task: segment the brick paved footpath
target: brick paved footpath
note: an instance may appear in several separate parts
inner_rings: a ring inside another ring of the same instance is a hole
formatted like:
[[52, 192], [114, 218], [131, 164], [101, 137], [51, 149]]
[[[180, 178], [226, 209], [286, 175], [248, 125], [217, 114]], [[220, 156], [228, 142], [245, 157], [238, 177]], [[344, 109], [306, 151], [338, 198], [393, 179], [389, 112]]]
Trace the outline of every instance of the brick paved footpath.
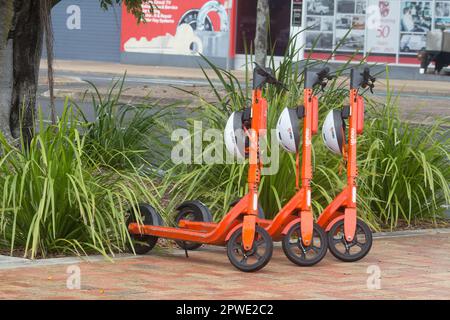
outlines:
[[[373, 248], [369, 256], [357, 263], [343, 263], [336, 260], [329, 254], [320, 264], [310, 268], [296, 267], [287, 260], [278, 245], [275, 249], [273, 258], [266, 268], [259, 272], [251, 274], [242, 273], [234, 269], [229, 263], [223, 248], [208, 247], [190, 254], [190, 259], [185, 259], [183, 250], [159, 250], [143, 257], [118, 259], [113, 263], [104, 261], [79, 263], [81, 274], [81, 290], [69, 290], [66, 285], [68, 265], [37, 266], [7, 269], [0, 269], [0, 299], [180, 299], [417, 299], [450, 299], [450, 233], [443, 234], [375, 239]], [[381, 289], [368, 289], [367, 282], [369, 276], [368, 267], [373, 265], [378, 266], [381, 272]]]

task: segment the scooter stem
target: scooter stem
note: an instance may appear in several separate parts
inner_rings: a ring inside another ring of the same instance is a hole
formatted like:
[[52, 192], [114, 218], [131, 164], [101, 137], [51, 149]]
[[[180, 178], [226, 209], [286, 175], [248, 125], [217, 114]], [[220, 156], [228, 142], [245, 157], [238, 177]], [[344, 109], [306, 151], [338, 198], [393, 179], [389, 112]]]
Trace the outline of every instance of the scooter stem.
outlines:
[[313, 122], [317, 120], [318, 104], [317, 97], [313, 95], [313, 88], [304, 88], [304, 114], [302, 153], [301, 187], [304, 192], [304, 196], [301, 201], [300, 205], [301, 225], [302, 241], [307, 247], [311, 244], [313, 233], [313, 216], [311, 206], [311, 191], [312, 169], [312, 159], [311, 155], [312, 151], [311, 138], [317, 131]]
[[267, 102], [262, 96], [262, 91], [260, 87], [253, 89], [253, 94], [251, 116], [252, 119], [251, 128], [247, 133], [249, 137], [249, 160], [248, 183], [248, 188], [250, 196], [250, 200], [248, 203], [247, 211], [243, 221], [243, 245], [245, 250], [251, 250], [253, 244], [256, 226], [256, 217], [258, 213], [258, 189], [261, 176], [261, 164], [259, 141], [260, 136], [265, 133], [266, 128], [267, 110]]
[[358, 113], [357, 115], [358, 89], [350, 89], [350, 109], [348, 141], [349, 141], [348, 147], [347, 172], [347, 185], [351, 187], [351, 194], [348, 202], [347, 207], [356, 207], [356, 179], [358, 174], [357, 169], [357, 161], [356, 157], [357, 153], [357, 120]]
[[357, 106], [359, 97], [357, 88], [351, 88], [350, 93], [350, 108], [348, 145], [347, 172], [347, 189], [349, 193], [347, 196], [347, 203], [344, 215], [344, 233], [345, 237], [348, 242], [352, 241], [356, 232], [357, 215], [356, 210], [356, 204], [357, 186], [356, 181], [358, 172], [357, 171], [357, 161], [356, 157], [357, 151], [357, 125], [358, 117]]

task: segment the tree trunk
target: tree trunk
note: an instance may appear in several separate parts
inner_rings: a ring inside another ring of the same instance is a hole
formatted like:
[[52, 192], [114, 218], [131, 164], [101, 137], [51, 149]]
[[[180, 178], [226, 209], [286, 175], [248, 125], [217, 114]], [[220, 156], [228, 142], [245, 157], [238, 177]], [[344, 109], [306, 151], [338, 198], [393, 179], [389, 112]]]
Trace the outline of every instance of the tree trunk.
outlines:
[[15, 0], [15, 22], [13, 32], [13, 73], [14, 81], [12, 97], [10, 120], [11, 131], [14, 138], [18, 138], [22, 132], [25, 143], [29, 142], [33, 134], [34, 122], [36, 110], [36, 95], [38, 80], [40, 62], [42, 51], [43, 33], [42, 22], [40, 16], [40, 1], [34, 0]]
[[261, 65], [261, 66], [265, 66], [266, 62], [268, 47], [268, 33], [270, 20], [269, 15], [269, 0], [257, 0], [257, 19], [256, 24], [255, 47], [255, 62]]
[[8, 41], [7, 44], [0, 48], [0, 114], [0, 131], [8, 141], [13, 141], [12, 137], [9, 120], [10, 111], [12, 94], [13, 76], [13, 58], [12, 41]]
[[12, 140], [11, 132], [9, 128], [9, 117], [12, 93], [13, 75], [12, 69], [13, 61], [12, 41], [8, 40], [9, 34], [12, 27], [14, 12], [13, 0], [0, 0], [0, 130], [8, 141]]
[[47, 70], [48, 84], [50, 96], [51, 121], [54, 126], [56, 123], [56, 111], [55, 107], [54, 84], [54, 73], [53, 66], [54, 54], [53, 45], [54, 39], [51, 12], [52, 4], [53, 0], [41, 0], [41, 19], [43, 26], [45, 37], [45, 41], [47, 56]]
[[[36, 0], [14, 0], [14, 15], [8, 38], [7, 46], [3, 50], [0, 45], [0, 69], [2, 76], [0, 84], [0, 128], [6, 137], [16, 139], [22, 135], [26, 144], [32, 139], [36, 107], [36, 94], [38, 79], [39, 67], [42, 50], [43, 30], [40, 15], [40, 1]], [[0, 11], [4, 9], [0, 7]]]

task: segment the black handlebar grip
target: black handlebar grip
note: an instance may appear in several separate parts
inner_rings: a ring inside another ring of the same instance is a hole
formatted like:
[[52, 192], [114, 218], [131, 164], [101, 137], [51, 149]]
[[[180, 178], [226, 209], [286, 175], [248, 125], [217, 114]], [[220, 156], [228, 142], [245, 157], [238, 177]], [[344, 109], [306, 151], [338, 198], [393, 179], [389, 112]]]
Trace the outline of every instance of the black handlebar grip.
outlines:
[[317, 73], [318, 76], [320, 80], [322, 80], [328, 77], [330, 70], [330, 68], [328, 67], [324, 67], [323, 69], [318, 72]]
[[266, 68], [262, 67], [256, 63], [255, 62], [255, 66], [253, 74], [253, 89], [258, 89], [262, 88], [265, 84], [271, 84], [276, 85], [283, 88], [288, 91], [288, 88], [282, 83], [277, 80], [275, 76], [274, 71], [270, 68]]
[[350, 85], [351, 89], [359, 89], [360, 87], [365, 88], [369, 86], [371, 90], [374, 86], [373, 82], [375, 82], [375, 78], [374, 77], [370, 75], [370, 69], [369, 67], [365, 67], [362, 73], [358, 72], [358, 70], [354, 68], [351, 69], [350, 76]]
[[308, 71], [305, 67], [305, 73], [304, 88], [307, 89], [313, 89], [316, 85], [320, 84], [327, 78], [328, 78], [330, 70], [329, 67], [325, 67], [318, 72], [312, 71]]

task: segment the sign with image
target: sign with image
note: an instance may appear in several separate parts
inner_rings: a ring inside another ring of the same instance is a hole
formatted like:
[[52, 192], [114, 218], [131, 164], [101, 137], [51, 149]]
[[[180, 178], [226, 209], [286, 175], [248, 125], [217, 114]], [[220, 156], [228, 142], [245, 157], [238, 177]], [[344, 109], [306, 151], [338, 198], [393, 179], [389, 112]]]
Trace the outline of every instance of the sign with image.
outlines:
[[420, 50], [424, 49], [426, 45], [426, 33], [432, 29], [432, 10], [430, 1], [403, 1], [401, 9], [401, 18], [400, 53], [414, 54]]
[[291, 12], [292, 17], [291, 18], [293, 27], [301, 27], [302, 25], [302, 14], [303, 4], [303, 0], [293, 0], [292, 5], [292, 14]]
[[365, 19], [366, 5], [365, 1], [357, 0], [336, 0], [336, 7], [337, 5], [335, 20], [336, 29], [335, 34], [335, 47], [337, 51], [353, 52], [357, 51], [361, 52], [364, 50], [365, 34], [365, 29], [366, 23]]
[[450, 30], [450, 1], [437, 1], [435, 4], [435, 29], [439, 29]]
[[367, 11], [367, 44], [366, 51], [373, 53], [395, 54], [398, 49], [399, 19], [398, 19], [400, 12], [400, 1], [396, 0], [369, 0]]
[[188, 1], [182, 0], [155, 0], [154, 2], [157, 7], [152, 14], [149, 9], [149, 5], [144, 3], [143, 8], [145, 15], [145, 22], [138, 24], [135, 17], [126, 11], [125, 6], [122, 11], [122, 51], [127, 52], [182, 55], [195, 55], [199, 53], [211, 57], [227, 57], [230, 39], [230, 18], [232, 0], [192, 0]]
[[319, 50], [332, 50], [333, 46], [333, 40], [334, 18], [335, 11], [334, 4], [334, 0], [307, 0], [306, 5], [307, 10], [306, 29], [305, 47], [309, 49], [313, 48]]

